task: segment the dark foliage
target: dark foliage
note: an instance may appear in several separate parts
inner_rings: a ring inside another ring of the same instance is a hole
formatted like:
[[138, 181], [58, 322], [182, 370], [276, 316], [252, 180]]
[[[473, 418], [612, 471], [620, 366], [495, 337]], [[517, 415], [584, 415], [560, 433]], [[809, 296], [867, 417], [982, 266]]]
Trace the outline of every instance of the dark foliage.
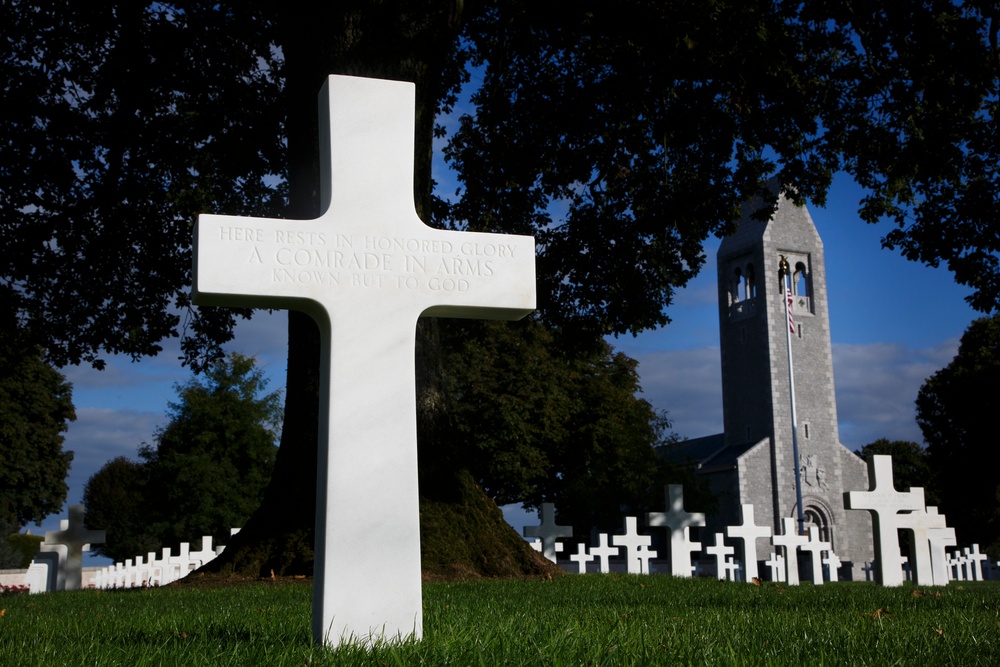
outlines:
[[996, 409], [1000, 379], [1000, 314], [973, 321], [962, 337], [958, 352], [952, 362], [926, 380], [917, 397], [917, 420], [927, 445], [930, 463], [938, 478], [941, 498], [941, 511], [947, 515], [949, 524], [955, 527], [959, 542], [964, 545], [976, 542], [988, 548], [993, 555], [1000, 554], [1000, 469], [993, 462], [994, 450], [991, 435], [993, 428], [992, 411]]
[[941, 502], [938, 490], [937, 476], [927, 449], [916, 443], [908, 441], [891, 441], [883, 437], [866, 445], [856, 453], [867, 461], [874, 455], [892, 455], [894, 485], [897, 490], [904, 491], [914, 487], [924, 488], [926, 505], [938, 506]]
[[[537, 236], [540, 317], [571, 346], [593, 345], [603, 334], [641, 331], [664, 323], [673, 293], [701, 267], [703, 239], [729, 230], [741, 204], [775, 176], [794, 197], [821, 202], [835, 170], [845, 169], [869, 190], [862, 216], [897, 223], [884, 242], [914, 260], [947, 264], [960, 282], [973, 288], [972, 305], [988, 312], [1000, 303], [1000, 267], [993, 224], [999, 190], [997, 15], [993, 3], [736, 2], [459, 2], [455, 0], [353, 1], [323, 4], [243, 2], [85, 3], [8, 1], [1, 6], [0, 79], [6, 102], [0, 154], [0, 238], [8, 263], [0, 275], [0, 310], [59, 363], [85, 360], [100, 365], [101, 353], [156, 354], [164, 337], [180, 335], [187, 360], [204, 365], [231, 334], [234, 310], [189, 308], [190, 225], [196, 212], [258, 214], [278, 211], [285, 202], [280, 176], [289, 182], [286, 216], [304, 218], [317, 214], [315, 96], [326, 74], [335, 73], [402, 79], [418, 83], [416, 208], [435, 224]], [[246, 541], [307, 544], [314, 498], [299, 478], [315, 462], [315, 333], [305, 318], [290, 318], [289, 408], [271, 493]], [[468, 61], [475, 65], [474, 106], [447, 150], [464, 183], [458, 201], [431, 209], [430, 161], [434, 115], [452, 101]], [[424, 352], [422, 410], [444, 407], [433, 351]], [[447, 414], [423, 414], [435, 434]]]
[[64, 376], [42, 359], [41, 352], [34, 346], [21, 344], [0, 332], [0, 427], [0, 521], [9, 522], [14, 528], [13, 532], [31, 522], [39, 523], [48, 515], [59, 511], [65, 501], [68, 489], [66, 479], [74, 453], [63, 450], [64, 434], [76, 416], [72, 400], [72, 388]]
[[185, 541], [195, 543], [204, 535], [213, 535], [216, 544], [228, 542], [230, 529], [242, 527], [259, 504], [271, 474], [276, 453], [276, 431], [281, 421], [280, 392], [265, 393], [266, 381], [251, 359], [235, 353], [213, 364], [203, 377], [178, 386], [178, 402], [169, 404], [170, 422], [154, 435], [155, 446], [140, 447], [140, 463], [120, 457], [109, 462], [88, 481], [85, 491], [86, 524], [107, 530], [107, 543], [95, 546], [95, 550], [118, 561]]

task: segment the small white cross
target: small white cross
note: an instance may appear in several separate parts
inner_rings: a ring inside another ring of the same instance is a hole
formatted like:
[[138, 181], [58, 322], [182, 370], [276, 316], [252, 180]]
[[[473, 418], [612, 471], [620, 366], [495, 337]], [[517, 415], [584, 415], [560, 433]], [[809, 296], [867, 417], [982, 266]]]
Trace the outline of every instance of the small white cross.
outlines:
[[750, 581], [758, 577], [758, 568], [756, 544], [757, 539], [770, 538], [773, 530], [768, 526], [755, 526], [754, 509], [753, 504], [740, 504], [741, 524], [738, 526], [730, 526], [726, 528], [726, 536], [739, 542], [741, 546], [745, 564], [745, 580]]
[[807, 543], [808, 537], [797, 534], [796, 519], [791, 517], [782, 517], [783, 534], [772, 536], [772, 545], [785, 548], [784, 558], [786, 567], [786, 574], [785, 581], [790, 585], [799, 585], [800, 581], [799, 576], [797, 553], [798, 548]]
[[801, 545], [801, 549], [810, 553], [811, 561], [812, 577], [814, 585], [823, 585], [822, 557], [822, 552], [829, 551], [832, 547], [830, 542], [821, 541], [818, 527], [811, 525], [808, 529], [808, 538], [807, 542]]
[[587, 546], [583, 542], [577, 544], [577, 552], [570, 556], [570, 560], [577, 563], [579, 574], [586, 574], [586, 565], [594, 560], [594, 556], [588, 552]]
[[541, 550], [542, 555], [553, 563], [557, 563], [557, 553], [561, 551], [560, 546], [556, 540], [561, 537], [572, 537], [572, 527], [557, 525], [555, 521], [555, 509], [553, 503], [542, 503], [540, 511], [540, 526], [523, 526], [523, 535], [527, 537], [540, 538]]
[[590, 549], [590, 555], [598, 559], [601, 574], [610, 572], [610, 558], [619, 555], [620, 551], [619, 547], [615, 546], [610, 546], [608, 542], [608, 534], [601, 532], [598, 536], [599, 545]]
[[735, 548], [724, 543], [724, 534], [717, 532], [715, 535], [715, 544], [705, 547], [704, 551], [715, 558], [716, 562], [717, 579], [724, 580], [728, 578], [729, 568], [727, 561], [729, 556], [735, 555]]
[[612, 539], [614, 546], [625, 548], [627, 572], [631, 574], [642, 574], [643, 570], [639, 550], [642, 546], [648, 548], [653, 543], [650, 535], [642, 535], [637, 532], [637, 517], [627, 516], [625, 520], [625, 533], [621, 535], [614, 535]]
[[647, 513], [647, 526], [652, 527], [666, 527], [670, 534], [670, 562], [672, 575], [676, 577], [690, 577], [692, 572], [691, 553], [701, 549], [701, 543], [690, 541], [690, 527], [700, 527], [705, 525], [705, 513], [689, 513], [684, 510], [683, 493], [683, 486], [670, 484], [666, 489], [666, 506], [670, 509], [665, 513]]

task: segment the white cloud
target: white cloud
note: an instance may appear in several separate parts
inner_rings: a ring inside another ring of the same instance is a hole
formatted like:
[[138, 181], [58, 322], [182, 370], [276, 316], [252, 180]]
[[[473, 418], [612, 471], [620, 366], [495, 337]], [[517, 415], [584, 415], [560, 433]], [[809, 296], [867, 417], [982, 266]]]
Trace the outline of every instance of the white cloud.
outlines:
[[958, 339], [951, 339], [929, 348], [911, 348], [901, 344], [883, 343], [850, 345], [837, 343], [833, 347], [833, 362], [841, 441], [852, 449], [857, 449], [879, 438], [883, 438], [922, 442], [922, 436], [915, 422], [915, 401], [919, 388], [929, 376], [949, 363], [957, 350]]
[[683, 437], [693, 438], [723, 432], [721, 389], [720, 353], [718, 347], [707, 346], [693, 349], [649, 352], [633, 355], [640, 362], [638, 367], [643, 389], [643, 397], [659, 409], [666, 410], [673, 424], [672, 430]]
[[77, 412], [77, 420], [70, 425], [63, 448], [75, 452], [67, 482], [70, 488], [68, 498], [70, 503], [82, 502], [83, 490], [86, 483], [92, 475], [111, 459], [121, 456], [137, 459], [138, 446], [144, 442], [149, 443], [157, 426], [164, 425], [166, 420], [165, 414], [124, 409], [120, 410], [101, 408], [79, 408]]
[[[837, 343], [833, 347], [834, 372], [841, 441], [853, 450], [882, 437], [923, 442], [915, 420], [914, 402], [920, 386], [930, 375], [950, 362], [957, 349], [957, 338], [926, 348], [912, 348], [905, 345], [885, 343], [850, 345]], [[718, 347], [707, 346], [692, 349], [635, 353], [645, 397], [657, 408], [668, 411], [675, 433], [691, 438], [720, 433], [723, 429], [720, 356]]]
[[[138, 446], [143, 442], [150, 442], [157, 426], [165, 424], [166, 420], [164, 414], [126, 409], [92, 408], [76, 408], [77, 420], [71, 423], [65, 437], [64, 450], [73, 451], [74, 455], [67, 481], [68, 486], [67, 505], [82, 503], [84, 488], [89, 478], [111, 459], [122, 456], [136, 459]], [[48, 516], [39, 527], [32, 525], [27, 526], [34, 534], [40, 534], [47, 530], [58, 530], [60, 519], [66, 517], [67, 510], [65, 506], [61, 512]], [[98, 564], [102, 559], [96, 558], [86, 564]]]

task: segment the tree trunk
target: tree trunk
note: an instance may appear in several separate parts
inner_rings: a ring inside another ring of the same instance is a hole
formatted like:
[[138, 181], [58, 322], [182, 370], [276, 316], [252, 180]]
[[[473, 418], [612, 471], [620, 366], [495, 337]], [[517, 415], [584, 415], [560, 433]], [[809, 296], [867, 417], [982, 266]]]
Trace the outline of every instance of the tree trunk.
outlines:
[[[329, 73], [411, 81], [416, 84], [417, 98], [414, 194], [417, 211], [425, 221], [429, 219], [431, 192], [431, 161], [434, 115], [456, 39], [454, 6], [449, 2], [417, 1], [406, 3], [331, 3], [316, 11], [285, 7], [280, 25], [285, 64], [290, 195], [289, 219], [317, 218], [319, 177], [317, 94]], [[501, 513], [461, 465], [461, 458], [447, 455], [455, 444], [435, 442], [436, 425], [448, 418], [446, 397], [442, 395], [436, 322], [421, 319], [416, 350], [421, 498], [421, 536], [423, 569], [426, 577], [511, 576], [552, 573], [552, 565], [531, 550], [503, 520]], [[281, 442], [272, 478], [261, 506], [219, 558], [207, 565], [203, 571], [255, 576], [312, 574], [315, 519], [319, 370], [319, 332], [312, 319], [300, 313], [289, 312], [289, 344], [285, 411]]]

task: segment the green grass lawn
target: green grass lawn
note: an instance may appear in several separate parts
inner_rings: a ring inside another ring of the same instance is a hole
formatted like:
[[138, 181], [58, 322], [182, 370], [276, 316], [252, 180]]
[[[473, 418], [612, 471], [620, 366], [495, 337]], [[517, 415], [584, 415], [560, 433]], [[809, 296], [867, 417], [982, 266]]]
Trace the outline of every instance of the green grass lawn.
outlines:
[[549, 581], [489, 581], [424, 584], [424, 640], [376, 648], [370, 652], [352, 648], [330, 651], [311, 646], [311, 588], [308, 584], [250, 585], [211, 589], [161, 589], [121, 592], [86, 591], [0, 598], [0, 665], [323, 665], [500, 664], [555, 665], [685, 664], [1000, 665], [1000, 582], [954, 583], [946, 588], [881, 588], [864, 582], [792, 587], [675, 579], [666, 576], [572, 575]]

